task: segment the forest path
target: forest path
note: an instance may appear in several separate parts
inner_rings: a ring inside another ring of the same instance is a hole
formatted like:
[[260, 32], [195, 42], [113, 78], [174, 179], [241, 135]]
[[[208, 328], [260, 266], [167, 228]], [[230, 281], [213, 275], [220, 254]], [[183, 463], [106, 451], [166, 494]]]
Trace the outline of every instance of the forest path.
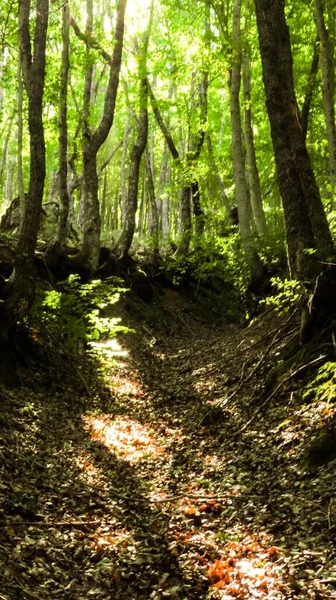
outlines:
[[123, 600], [289, 598], [336, 598], [334, 586], [336, 580], [332, 496], [333, 470], [326, 468], [318, 480], [299, 470], [302, 419], [310, 418], [295, 411], [293, 393], [285, 403], [271, 402], [268, 412], [257, 413], [268, 367], [268, 357], [275, 336], [284, 345], [293, 331], [284, 321], [274, 322], [274, 316], [245, 331], [232, 326], [211, 326], [185, 312], [177, 297], [171, 294], [166, 307], [166, 320], [155, 321], [155, 315], [149, 314], [148, 320], [130, 319], [138, 332], [101, 345], [105, 362], [105, 389], [97, 388], [88, 402], [63, 380], [58, 364], [48, 368], [49, 378], [35, 371], [27, 387], [4, 391], [0, 418], [4, 429], [0, 450], [2, 458], [0, 556], [0, 599], [97, 598]]

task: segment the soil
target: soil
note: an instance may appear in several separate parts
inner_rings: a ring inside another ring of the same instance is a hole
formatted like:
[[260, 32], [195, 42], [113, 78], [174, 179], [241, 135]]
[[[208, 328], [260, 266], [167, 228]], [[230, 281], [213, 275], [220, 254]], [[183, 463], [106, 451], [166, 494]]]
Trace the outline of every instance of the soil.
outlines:
[[317, 463], [309, 459], [313, 441], [326, 428], [330, 432], [335, 418], [334, 397], [305, 398], [307, 386], [328, 356], [322, 345], [299, 346], [297, 314], [278, 315], [269, 311], [246, 327], [222, 321], [217, 314], [201, 314], [194, 303], [170, 288], [148, 304], [132, 296], [118, 308], [123, 323], [135, 329], [135, 333], [99, 342], [100, 362], [90, 363], [80, 348], [78, 357], [70, 357], [60, 343], [33, 330], [34, 352], [26, 353], [18, 368], [19, 385], [1, 387], [0, 433], [0, 599], [40, 599], [192, 600], [265, 598], [274, 599], [313, 599], [336, 598], [336, 501], [335, 456], [332, 452]]

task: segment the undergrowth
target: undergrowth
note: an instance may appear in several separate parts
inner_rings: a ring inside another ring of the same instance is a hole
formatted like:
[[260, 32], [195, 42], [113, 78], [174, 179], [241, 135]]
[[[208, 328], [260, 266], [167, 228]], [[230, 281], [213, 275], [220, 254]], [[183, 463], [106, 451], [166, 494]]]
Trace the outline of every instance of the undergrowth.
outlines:
[[71, 275], [67, 280], [59, 283], [54, 289], [46, 290], [39, 289], [36, 298], [35, 303], [28, 317], [28, 324], [32, 338], [38, 343], [42, 338], [49, 340], [49, 345], [60, 345], [71, 356], [77, 354], [81, 355], [86, 352], [92, 355], [99, 354], [99, 347], [96, 343], [106, 339], [111, 339], [122, 333], [131, 332], [129, 328], [123, 325], [120, 318], [115, 316], [114, 306], [123, 294], [127, 291], [123, 286], [122, 280], [117, 278], [109, 278], [104, 281], [95, 280], [82, 284], [78, 275]]

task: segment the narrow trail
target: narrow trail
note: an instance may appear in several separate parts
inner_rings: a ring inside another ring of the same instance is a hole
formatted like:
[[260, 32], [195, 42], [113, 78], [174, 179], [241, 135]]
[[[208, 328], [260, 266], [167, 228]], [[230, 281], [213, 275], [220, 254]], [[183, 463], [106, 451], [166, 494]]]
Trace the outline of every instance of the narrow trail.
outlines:
[[1, 458], [0, 505], [0, 600], [39, 598], [145, 600], [249, 599], [336, 598], [335, 539], [336, 514], [331, 501], [335, 494], [334, 463], [324, 468], [317, 479], [299, 467], [304, 445], [302, 424], [309, 414], [300, 412], [295, 391], [282, 402], [280, 396], [270, 400], [267, 410], [259, 411], [260, 398], [265, 398], [269, 355], [276, 344], [285, 346], [293, 331], [283, 323], [274, 323], [274, 315], [246, 331], [231, 325], [211, 326], [185, 313], [172, 294], [167, 300], [167, 319], [151, 326], [133, 317], [137, 332], [101, 345], [105, 362], [105, 387], [94, 391], [90, 400], [66, 383], [67, 378], [57, 365], [32, 373], [24, 388], [2, 390], [0, 454]]

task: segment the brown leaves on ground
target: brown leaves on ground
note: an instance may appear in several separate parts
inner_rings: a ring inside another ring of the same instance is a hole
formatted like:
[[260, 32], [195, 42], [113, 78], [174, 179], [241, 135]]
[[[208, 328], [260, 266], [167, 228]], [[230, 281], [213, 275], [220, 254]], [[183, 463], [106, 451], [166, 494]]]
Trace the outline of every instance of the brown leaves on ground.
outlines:
[[98, 385], [93, 373], [86, 375], [92, 393], [90, 400], [77, 391], [75, 382], [62, 374], [62, 357], [45, 365], [33, 362], [21, 388], [3, 389], [0, 413], [0, 599], [110, 599], [123, 600], [191, 600], [267, 598], [271, 600], [336, 598], [335, 536], [336, 522], [336, 485], [333, 460], [311, 472], [305, 471], [302, 461], [310, 434], [336, 416], [332, 401], [302, 404], [305, 381], [302, 377], [279, 389], [278, 396], [259, 410], [272, 389], [271, 369], [293, 336], [293, 329], [272, 316], [243, 331], [231, 326], [213, 328], [184, 315], [169, 313], [168, 322], [162, 316], [150, 325], [154, 308], [146, 324], [131, 322], [138, 334], [119, 339], [123, 362], [111, 364]]

